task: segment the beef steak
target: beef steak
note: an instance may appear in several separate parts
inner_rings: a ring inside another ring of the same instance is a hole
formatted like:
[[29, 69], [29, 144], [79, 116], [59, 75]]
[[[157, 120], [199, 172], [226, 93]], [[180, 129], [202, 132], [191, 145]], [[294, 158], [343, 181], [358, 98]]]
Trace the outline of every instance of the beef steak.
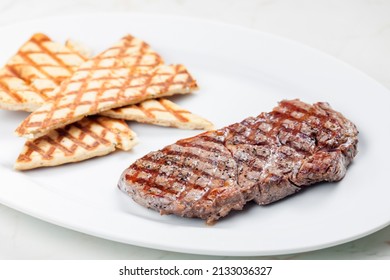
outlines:
[[232, 209], [241, 210], [246, 202], [252, 200], [261, 205], [269, 204], [299, 191], [302, 187], [323, 181], [338, 181], [344, 177], [347, 167], [357, 152], [358, 132], [354, 124], [338, 112], [334, 111], [327, 103], [321, 102], [310, 105], [298, 100], [283, 100], [272, 112], [262, 113], [256, 117], [250, 117], [242, 121], [220, 129], [203, 133], [194, 137], [181, 140], [158, 151], [152, 152], [139, 159], [123, 172], [118, 185], [120, 189], [126, 192], [139, 204], [158, 211], [162, 214], [174, 214], [186, 217], [197, 217], [205, 220], [209, 224], [228, 214]]

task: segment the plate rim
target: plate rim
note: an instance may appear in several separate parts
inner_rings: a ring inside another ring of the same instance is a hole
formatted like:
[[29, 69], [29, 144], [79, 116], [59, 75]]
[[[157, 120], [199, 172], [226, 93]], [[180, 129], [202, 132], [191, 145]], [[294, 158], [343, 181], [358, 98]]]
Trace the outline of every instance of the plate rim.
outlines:
[[[196, 22], [200, 21], [206, 24], [218, 25], [224, 28], [232, 28], [245, 30], [251, 32], [257, 33], [261, 35], [291, 44], [297, 45], [300, 48], [307, 49], [321, 56], [331, 60], [348, 68], [370, 80], [370, 83], [374, 83], [388, 93], [389, 91], [386, 87], [362, 71], [333, 56], [322, 51], [294, 40], [270, 33], [263, 32], [258, 30], [233, 24], [210, 20], [194, 18], [190, 17], [165, 15], [149, 13], [136, 13], [122, 12], [120, 13], [100, 13], [63, 15], [55, 17], [53, 16], [19, 22], [0, 27], [0, 33], [4, 29], [8, 29], [17, 28], [26, 24], [31, 24], [53, 20], [60, 20], [72, 18], [89, 17], [116, 16], [157, 17], [164, 19]], [[324, 244], [321, 246], [306, 248], [301, 248], [301, 250], [285, 251], [263, 252], [259, 254], [259, 251], [247, 252], [232, 252], [223, 250], [216, 252], [215, 250], [211, 251], [203, 251], [190, 250], [183, 248], [173, 248], [159, 244], [140, 244], [125, 242], [124, 243], [155, 249], [166, 250], [184, 253], [201, 254], [224, 256], [261, 256], [287, 254], [303, 252], [331, 247], [364, 237], [385, 227], [390, 224], [390, 220], [385, 223], [372, 230], [350, 238], [351, 239], [340, 240], [331, 244]], [[1, 203], [26, 214], [59, 226], [86, 233], [106, 239], [122, 242], [124, 242], [103, 234], [92, 233], [85, 229], [81, 229], [76, 226], [65, 225], [60, 222], [50, 219], [46, 219], [38, 214], [32, 214], [26, 209], [14, 205], [0, 196]], [[0, 166], [0, 170], [5, 169]]]

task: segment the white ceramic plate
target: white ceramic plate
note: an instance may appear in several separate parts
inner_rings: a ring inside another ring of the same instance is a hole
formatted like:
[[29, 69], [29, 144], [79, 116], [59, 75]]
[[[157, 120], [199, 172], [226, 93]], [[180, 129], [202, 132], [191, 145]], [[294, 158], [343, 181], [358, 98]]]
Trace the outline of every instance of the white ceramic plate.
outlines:
[[241, 212], [233, 213], [213, 226], [206, 226], [202, 220], [163, 216], [136, 204], [115, 186], [122, 171], [135, 160], [149, 151], [160, 148], [181, 138], [199, 133], [130, 123], [140, 137], [140, 144], [131, 152], [120, 152], [80, 163], [25, 172], [14, 172], [12, 167], [24, 141], [14, 136], [13, 130], [26, 115], [22, 112], [0, 111], [0, 202], [28, 214], [61, 226], [104, 238], [147, 247], [182, 252], [221, 255], [271, 255], [307, 251], [331, 246], [359, 238], [385, 227], [390, 221], [390, 213], [388, 173], [390, 153], [386, 147], [390, 134], [387, 115], [390, 93], [383, 87], [365, 75], [345, 64], [317, 51], [288, 40], [238, 27], [198, 20], [147, 15], [122, 14], [78, 16], [43, 20], [16, 25], [1, 29], [0, 64], [4, 63], [31, 34], [42, 31], [60, 42], [70, 38], [81, 41], [97, 51], [103, 50], [128, 32], [148, 42], [170, 63], [184, 63], [199, 81], [201, 90], [193, 95], [177, 98], [176, 101], [192, 111], [208, 118], [220, 127], [272, 109], [280, 99], [299, 98], [306, 102], [327, 101], [336, 109], [355, 122], [360, 131], [359, 153], [344, 179], [338, 183], [318, 185], [281, 202], [265, 207], [250, 205]]

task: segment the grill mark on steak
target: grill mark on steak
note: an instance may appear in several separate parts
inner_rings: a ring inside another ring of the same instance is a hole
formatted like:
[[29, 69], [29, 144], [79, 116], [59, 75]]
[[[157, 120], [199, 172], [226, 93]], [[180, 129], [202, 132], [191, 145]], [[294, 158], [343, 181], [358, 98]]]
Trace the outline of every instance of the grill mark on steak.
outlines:
[[[198, 168], [195, 168], [186, 162], [182, 162], [181, 164], [172, 162], [172, 164], [168, 165], [163, 165], [158, 169], [148, 169], [146, 173], [142, 168], [137, 166], [133, 169], [139, 170], [148, 175], [153, 175], [157, 173], [156, 179], [144, 187], [145, 192], [150, 188], [154, 187], [177, 195], [179, 193], [169, 189], [169, 184], [165, 185], [156, 183], [156, 180], [160, 176], [165, 178], [168, 180], [167, 183], [174, 181], [177, 179], [180, 181], [188, 181], [188, 185], [185, 187], [187, 188], [204, 189], [200, 185], [196, 184], [196, 180], [189, 180], [188, 177], [193, 177], [199, 178], [205, 176], [209, 176], [211, 181], [218, 182], [222, 182], [230, 178], [223, 178], [223, 176], [218, 176], [214, 175], [209, 172], [202, 170]], [[183, 170], [181, 174], [174, 174], [178, 172], [171, 171], [173, 170], [178, 170], [179, 168]], [[149, 179], [142, 179], [144, 183]], [[148, 160], [144, 162], [148, 165]], [[132, 180], [128, 176], [127, 180]], [[137, 181], [140, 182], [139, 178], [138, 176]], [[183, 176], [185, 173], [189, 174]]]
[[[149, 178], [139, 178], [139, 172], [137, 175], [137, 183], [141, 182], [146, 183], [143, 189], [145, 192], [152, 188], [157, 188], [163, 191], [169, 192], [169, 193], [177, 195], [181, 192], [171, 189], [169, 183], [178, 179], [181, 181], [186, 181], [186, 177], [190, 174], [191, 169], [187, 166], [175, 164], [169, 165], [163, 165], [158, 169], [146, 168], [146, 170], [141, 166], [135, 166], [134, 170], [143, 172], [145, 175], [143, 176]], [[193, 171], [193, 175], [200, 177], [202, 175], [211, 175], [199, 170], [195, 170], [197, 171]], [[160, 177], [165, 177], [163, 178], [168, 180], [166, 182], [169, 184], [159, 183], [157, 182]], [[185, 172], [178, 174], [174, 174], [176, 173], [172, 169], [177, 169], [180, 167]], [[192, 182], [191, 183], [190, 188], [199, 189], [203, 188]], [[145, 160], [143, 163], [149, 165], [151, 161]], [[132, 177], [127, 177], [126, 180], [132, 180]], [[170, 170], [163, 171], [167, 166]], [[184, 173], [188, 174], [187, 176], [183, 176]], [[150, 175], [152, 178], [154, 179], [150, 179]]]
[[[231, 172], [221, 171], [221, 168], [229, 169], [229, 166], [236, 163], [232, 159], [228, 151], [219, 140], [211, 137], [205, 137], [206, 141], [203, 139], [195, 143], [186, 144], [187, 139], [165, 148], [158, 152], [149, 154], [134, 164], [134, 169], [125, 175], [125, 181], [132, 182], [144, 193], [148, 195], [148, 199], [138, 202], [148, 207], [154, 208], [158, 207], [158, 210], [163, 213], [169, 213], [172, 211], [181, 211], [182, 215], [187, 217], [198, 216], [206, 218], [214, 215], [216, 219], [231, 209], [241, 209], [244, 203], [241, 193], [235, 183], [235, 179], [231, 179]], [[195, 148], [203, 153], [213, 154], [217, 154], [219, 158], [214, 158], [202, 156], [190, 152], [187, 150]], [[156, 201], [165, 191], [168, 195], [162, 198], [166, 199], [165, 205], [156, 206]], [[149, 178], [139, 178], [141, 171], [146, 174]], [[138, 197], [132, 190], [130, 193], [137, 202]], [[158, 193], [149, 191], [153, 188], [158, 189]], [[222, 159], [223, 164], [218, 167], [219, 161]], [[228, 207], [224, 206], [225, 202], [231, 205]], [[219, 211], [214, 211], [215, 206], [219, 208]], [[217, 189], [212, 186], [223, 186]], [[180, 190], [176, 191], [178, 184]], [[224, 189], [229, 189], [228, 194]], [[235, 170], [231, 166], [229, 170]], [[198, 209], [195, 213], [192, 209]], [[212, 166], [216, 167], [211, 171]], [[160, 156], [164, 153], [164, 157]]]
[[187, 217], [198, 217], [206, 220], [209, 224], [228, 214], [233, 209], [240, 210], [246, 202], [252, 200], [261, 205], [268, 204], [297, 192], [305, 186], [324, 181], [337, 181], [342, 179], [346, 172], [346, 168], [356, 154], [358, 132], [354, 124], [333, 109], [326, 103], [317, 103], [310, 105], [297, 100], [283, 100], [272, 112], [262, 113], [257, 117], [250, 117], [240, 122], [218, 130], [206, 132], [197, 136], [181, 140], [158, 151], [150, 153], [137, 161], [124, 171], [118, 185], [140, 204], [159, 211], [163, 214], [174, 214]]

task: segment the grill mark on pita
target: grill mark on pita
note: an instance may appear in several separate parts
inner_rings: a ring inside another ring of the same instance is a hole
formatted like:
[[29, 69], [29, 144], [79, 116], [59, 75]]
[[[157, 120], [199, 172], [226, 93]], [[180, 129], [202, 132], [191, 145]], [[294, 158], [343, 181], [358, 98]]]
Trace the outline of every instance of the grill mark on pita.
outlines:
[[[43, 159], [52, 159], [52, 155], [55, 151], [57, 149], [61, 150], [66, 156], [72, 156], [77, 148], [80, 147], [84, 148], [86, 150], [94, 150], [100, 143], [106, 146], [110, 144], [110, 142], [93, 132], [86, 126], [75, 124], [75, 125], [81, 132], [78, 139], [71, 135], [68, 131], [70, 127], [63, 129], [56, 129], [58, 135], [56, 139], [52, 139], [49, 135], [42, 136], [42, 137], [33, 141], [28, 141], [28, 147], [33, 151], [40, 153]], [[50, 148], [48, 152], [45, 152], [38, 147], [40, 141], [46, 141], [50, 144]], [[73, 142], [71, 149], [67, 148], [59, 143], [65, 138], [66, 138]], [[85, 144], [82, 140], [86, 135], [90, 136], [96, 141], [91, 145]], [[29, 151], [25, 156], [30, 156], [32, 152]]]
[[[162, 83], [163, 89], [161, 91], [165, 92], [169, 91], [169, 87], [173, 84], [176, 84], [173, 82], [178, 72], [179, 74], [180, 70], [180, 66], [179, 65], [175, 65], [174, 75], [167, 74], [171, 76], [166, 81]], [[187, 82], [189, 82], [188, 79], [190, 77], [187, 77]], [[181, 84], [184, 84], [184, 82], [181, 82]], [[168, 75], [166, 74], [165, 74], [166, 76]]]
[[135, 65], [140, 65], [141, 60], [144, 54], [145, 54], [145, 50], [149, 47], [145, 44], [141, 43], [140, 52], [141, 55], [136, 56], [136, 60]]
[[[98, 111], [98, 106], [101, 101], [104, 101], [100, 99], [100, 98], [104, 92], [108, 90], [112, 90], [112, 88], [108, 87], [106, 89], [106, 84], [112, 79], [102, 79], [103, 83], [97, 90], [96, 96], [95, 100], [92, 101], [92, 105], [90, 108], [91, 111]], [[84, 79], [82, 86], [81, 84], [80, 92], [86, 92], [86, 89], [88, 85], [88, 81], [91, 77], [93, 72], [91, 71], [90, 71], [88, 76]], [[78, 94], [76, 97], [75, 101], [72, 105], [72, 111], [75, 112], [75, 107], [76, 109], [79, 105], [80, 101], [83, 96], [83, 94]], [[95, 61], [94, 65], [96, 68], [99, 62], [100, 61]]]
[[[155, 75], [150, 74], [146, 75], [144, 74], [140, 76], [136, 76], [136, 78], [141, 78], [142, 76], [146, 77], [145, 81], [144, 82], [141, 86], [139, 85], [130, 86], [129, 84], [126, 89], [126, 90], [130, 88], [135, 88], [140, 87], [139, 91], [139, 95], [142, 96], [148, 95], [147, 94], [147, 89], [152, 86], [156, 86], [158, 84], [152, 84], [151, 82], [154, 76]], [[160, 92], [162, 92], [161, 89]], [[130, 81], [129, 82], [130, 84]]]
[[[54, 116], [55, 111], [52, 110], [48, 111], [38, 112], [39, 116], [40, 115], [47, 113], [46, 116], [43, 121], [39, 122], [35, 122], [36, 125], [33, 127], [38, 127], [42, 125], [48, 125], [48, 124], [53, 122], [52, 117], [53, 114]], [[29, 119], [31, 115], [26, 118]], [[59, 121], [57, 118], [55, 121]], [[53, 99], [56, 100], [56, 98]]]
[[105, 129], [104, 137], [107, 133], [106, 132], [108, 131], [115, 135], [116, 140], [116, 144], [122, 144], [121, 138], [120, 135], [117, 130], [110, 126], [107, 126], [104, 121], [103, 122], [101, 117], [99, 118], [94, 118], [92, 119]]
[[[81, 147], [87, 150], [92, 150], [102, 142], [100, 140], [99, 143], [96, 141], [91, 145], [87, 145], [80, 140], [71, 135], [66, 129], [57, 129], [56, 131], [58, 134], [56, 138], [54, 139], [48, 135], [43, 136], [38, 139], [31, 141], [27, 141], [26, 145], [30, 149], [24, 156], [23, 154], [23, 161], [29, 161], [33, 160], [30, 157], [33, 151], [34, 151], [40, 154], [44, 160], [51, 160], [56, 149], [61, 150], [65, 156], [72, 156], [77, 148]], [[39, 143], [44, 141], [48, 142], [50, 145], [50, 149], [46, 152], [39, 147]], [[72, 146], [70, 149], [59, 143], [65, 138], [66, 138], [73, 142]], [[82, 132], [79, 137], [82, 139], [86, 135], [86, 130], [81, 127], [78, 127]], [[22, 159], [18, 158], [18, 161], [22, 160]]]
[[[173, 115], [178, 121], [183, 122], [188, 122], [189, 120], [180, 114], [190, 114], [190, 112], [186, 110], [175, 110], [171, 108], [168, 104], [162, 104], [164, 100], [160, 99], [155, 99], [165, 108], [157, 108], [153, 107], [149, 108], [145, 108], [145, 104], [142, 103], [138, 104], [129, 105], [130, 108], [136, 110], [140, 111], [145, 116], [150, 119], [157, 119], [154, 113], [152, 112], [158, 112], [169, 113]], [[121, 114], [124, 109], [125, 112], [126, 108], [121, 107], [123, 108], [117, 108], [111, 109], [115, 112]]]
[[68, 131], [69, 127], [66, 129], [58, 129], [56, 130], [59, 134], [60, 137], [56, 140], [59, 142], [64, 138], [66, 137], [68, 139], [73, 142], [72, 149], [70, 150], [68, 155], [73, 155], [75, 150], [78, 148], [76, 147], [81, 147], [85, 149], [86, 150], [92, 150], [98, 146], [100, 142], [96, 141], [92, 143], [94, 144], [89, 145], [84, 143], [82, 140], [88, 135], [90, 135], [89, 133], [85, 133], [87, 132], [80, 126], [75, 125], [75, 127], [76, 127], [81, 130], [81, 132], [79, 136], [79, 138], [77, 138], [71, 135]]
[[[44, 100], [46, 101], [48, 98], [47, 93], [42, 90], [37, 89], [36, 86], [34, 86], [30, 78], [29, 79], [25, 79], [21, 77], [18, 73], [12, 66], [13, 65], [6, 65], [7, 70], [8, 70], [16, 77], [20, 79], [26, 83], [30, 88], [34, 90], [34, 92], [38, 95]], [[27, 63], [26, 65], [28, 65]], [[50, 90], [52, 90], [51, 88]]]
[[53, 139], [48, 135], [43, 137], [46, 141], [50, 143], [50, 148], [47, 153], [46, 155], [50, 157], [51, 158], [56, 149], [59, 149], [60, 150], [67, 156], [73, 155], [73, 152], [75, 149], [74, 145], [72, 145], [72, 149], [69, 150], [68, 148], [60, 144], [60, 143], [64, 137], [68, 135], [67, 134], [64, 130], [61, 129], [57, 130], [58, 134], [58, 135], [57, 139]]
[[61, 66], [68, 71], [70, 75], [74, 72], [72, 68], [70, 67], [62, 60], [51, 52], [50, 50], [46, 48], [42, 43], [48, 40], [43, 41], [39, 41], [34, 38], [34, 37], [30, 40], [33, 42], [40, 48], [42, 52], [50, 57], [54, 60]]
[[119, 49], [119, 53], [117, 54], [117, 58], [121, 58], [123, 57], [125, 53], [127, 48], [128, 48], [129, 44], [128, 46], [127, 42], [126, 40], [124, 46], [120, 47]]
[[[97, 118], [87, 118], [80, 122], [66, 127], [64, 128], [56, 129], [54, 133], [50, 133], [48, 134], [33, 140], [28, 140], [25, 144], [26, 150], [18, 156], [17, 162], [21, 163], [25, 163], [33, 161], [35, 157], [31, 157], [32, 153], [35, 152], [41, 156], [41, 160], [51, 160], [55, 159], [54, 151], [59, 150], [63, 152], [65, 157], [73, 156], [78, 148], [82, 148], [88, 151], [94, 151], [98, 147], [102, 145], [107, 147], [112, 145], [112, 141], [104, 138], [108, 133], [112, 133], [115, 137], [120, 138], [114, 127], [110, 127], [109, 123], [105, 124], [104, 121], [100, 121], [101, 117]], [[99, 133], [99, 135], [91, 130], [92, 126], [97, 124], [103, 128]], [[49, 149], [46, 151], [40, 148], [44, 142], [49, 143]], [[91, 137], [94, 141], [90, 144], [85, 143], [85, 136]], [[69, 142], [66, 147], [60, 142], [66, 138]], [[77, 134], [70, 133], [73, 128], [77, 128]], [[119, 121], [115, 121], [116, 124]]]
[[[161, 57], [157, 53], [150, 49], [150, 47], [145, 41], [135, 42], [136, 38], [130, 35], [126, 35], [128, 36], [123, 37], [121, 41], [122, 45], [113, 47], [102, 53], [102, 55], [106, 58], [124, 59], [130, 57], [134, 59], [135, 57], [136, 62], [131, 65], [130, 67], [132, 71], [136, 70], [138, 68], [147, 67], [148, 70], [157, 66], [163, 63]], [[154, 63], [148, 64], [140, 64], [145, 55], [150, 55], [154, 56]], [[136, 48], [138, 50], [130, 55], [126, 53], [126, 50], [131, 47]], [[104, 55], [108, 52], [114, 50], [119, 50], [119, 54], [111, 55], [112, 56]]]
[[[47, 72], [38, 64], [27, 55], [25, 55], [25, 53], [21, 51], [18, 54], [23, 60], [27, 62], [25, 65], [26, 66], [33, 67], [38, 71], [49, 79], [58, 83], [56, 79]], [[12, 64], [7, 66], [14, 70], [14, 72], [18, 72], [13, 68]], [[32, 82], [30, 78], [29, 79], [29, 83], [31, 83]]]
[[18, 72], [13, 69], [10, 65], [6, 64], [4, 68], [10, 72], [12, 74], [10, 75], [4, 75], [4, 77], [14, 77], [18, 78], [22, 80], [27, 83], [27, 81], [24, 81], [24, 79], [20, 76]]
[[[119, 103], [119, 100], [122, 98], [124, 98], [126, 89], [128, 88], [131, 81], [131, 79], [132, 78], [128, 77], [123, 81], [123, 83], [120, 88], [119, 86], [119, 91], [116, 98], [116, 103]], [[116, 63], [118, 63], [118, 60], [116, 60]], [[130, 70], [128, 73], [130, 74]], [[124, 51], [123, 49], [122, 51]]]
[[45, 151], [41, 149], [38, 145], [35, 144], [35, 141], [27, 141], [25, 145], [28, 147], [28, 151], [26, 154], [20, 155], [19, 156], [17, 160], [17, 161], [21, 161], [28, 162], [32, 160], [30, 157], [33, 152], [35, 152], [39, 153], [42, 157], [44, 159], [49, 160], [53, 157], [48, 156]]
[[[148, 109], [145, 108], [143, 104], [138, 104], [140, 105], [132, 105], [132, 108], [140, 110], [145, 116], [152, 119], [156, 119], [155, 115], [152, 112], [152, 110]], [[121, 109], [120, 107], [119, 110]]]
[[[106, 146], [111, 144], [111, 142], [107, 140], [101, 136], [100, 136], [94, 132], [90, 130], [90, 125], [91, 123], [88, 124], [88, 126], [83, 126], [78, 123], [73, 124], [82, 131], [87, 134], [93, 138], [98, 142]], [[107, 132], [106, 130], [105, 134]]]
[[[0, 82], [3, 82], [3, 78], [10, 78], [19, 79], [25, 83], [25, 85], [31, 88], [24, 90], [35, 94], [45, 101], [47, 99], [47, 95], [43, 92], [42, 91], [37, 89], [34, 85], [29, 83], [30, 82], [20, 77], [17, 72], [15, 72], [13, 68], [8, 65], [7, 65], [3, 68], [6, 69], [6, 70], [11, 73], [8, 75], [4, 75], [0, 76]], [[10, 96], [13, 98], [18, 102], [23, 103], [26, 101], [23, 97], [16, 92], [11, 89], [6, 83], [3, 83], [3, 86], [6, 86], [8, 89], [7, 93], [14, 96]], [[19, 99], [21, 100], [16, 100]]]
[[[81, 94], [77, 94], [73, 102], [69, 105], [66, 107], [70, 107], [70, 111], [66, 117], [67, 118], [71, 118], [74, 114], [75, 110], [83, 95]], [[90, 80], [93, 74], [93, 71], [89, 71], [87, 76], [83, 79], [78, 80], [78, 82], [82, 82], [82, 84], [78, 91], [78, 92], [82, 92], [85, 91], [88, 85], [88, 84], [86, 81]], [[100, 61], [95, 59], [93, 62], [92, 68], [96, 68], [98, 64]], [[100, 91], [102, 90], [101, 88]]]
[[[101, 87], [97, 88], [93, 88], [86, 90], [83, 91], [83, 95], [84, 94], [91, 92], [95, 92], [101, 88]], [[67, 92], [66, 95], [78, 95], [79, 91], [80, 93], [80, 88], [79, 90], [71, 91]], [[121, 88], [122, 87], [114, 86], [112, 87], [106, 88], [103, 90], [111, 90], [116, 89], [120, 90]], [[92, 102], [90, 101], [80, 101], [79, 105], [80, 104], [89, 104]], [[103, 81], [108, 82], [112, 79], [99, 79], [99, 81]], [[63, 108], [62, 106], [58, 106], [55, 108]], [[78, 82], [77, 80], [76, 84]]]
[[[56, 88], [46, 88], [38, 91], [42, 96], [46, 96], [46, 98], [44, 100], [46, 101], [52, 98], [48, 96], [50, 95], [48, 93], [53, 91]], [[30, 86], [32, 86], [31, 84]], [[53, 97], [55, 97], [54, 95]]]
[[4, 82], [2, 78], [5, 76], [1, 76], [0, 79], [0, 90], [2, 90], [9, 96], [17, 102], [19, 103], [23, 103], [24, 101], [24, 99], [19, 95], [10, 89], [8, 85]]
[[30, 156], [34, 150], [32, 149], [35, 147], [30, 147], [30, 142], [26, 142], [25, 145], [28, 149], [26, 150], [28, 151], [23, 154], [20, 154], [17, 159], [17, 162], [30, 162], [32, 159], [31, 160]]
[[[57, 149], [61, 150], [64, 154], [68, 156], [73, 154], [72, 151], [67, 148], [63, 146], [59, 143], [62, 139], [63, 137], [59, 135], [58, 139], [53, 139], [47, 135], [35, 140], [26, 142], [26, 146], [28, 147], [29, 151], [23, 155], [22, 154], [23, 160], [23, 161], [27, 162], [33, 160], [30, 157], [33, 152], [36, 152], [40, 154], [43, 160], [50, 160], [54, 157], [52, 155], [55, 151]], [[45, 141], [49, 143], [50, 145], [50, 149], [46, 152], [39, 147], [39, 144], [44, 141]], [[19, 156], [18, 161], [22, 161], [22, 160]]]
[[[179, 114], [183, 112], [185, 113], [189, 113], [189, 112], [184, 110], [178, 111], [175, 110], [168, 106], [163, 100], [159, 99], [158, 101], [165, 109], [165, 110], [173, 115], [181, 122], [186, 122], [190, 121], [181, 114]], [[155, 110], [157, 110], [156, 108]]]

